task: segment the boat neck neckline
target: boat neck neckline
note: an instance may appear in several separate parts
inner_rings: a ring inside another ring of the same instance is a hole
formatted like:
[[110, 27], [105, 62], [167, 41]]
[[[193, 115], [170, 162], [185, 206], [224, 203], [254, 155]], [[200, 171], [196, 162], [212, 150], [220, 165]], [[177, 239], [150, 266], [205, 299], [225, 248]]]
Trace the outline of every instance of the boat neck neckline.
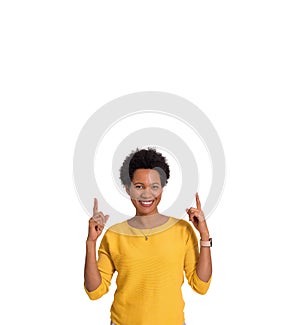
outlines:
[[130, 228], [136, 230], [142, 230], [140, 231], [147, 230], [160, 230], [161, 227], [162, 229], [169, 224], [172, 218], [169, 215], [167, 221], [162, 224], [161, 225], [150, 228], [139, 228], [131, 226], [128, 222], [129, 219], [125, 221], [125, 224]]
[[166, 222], [159, 226], [152, 228], [146, 228], [142, 229], [133, 227], [128, 224], [127, 220], [124, 221], [120, 223], [114, 225], [109, 228], [109, 230], [115, 233], [122, 234], [122, 235], [139, 236], [145, 236], [145, 232], [148, 235], [152, 235], [157, 234], [169, 229], [170, 228], [179, 222], [182, 219], [178, 219], [171, 216], [169, 216], [169, 218]]

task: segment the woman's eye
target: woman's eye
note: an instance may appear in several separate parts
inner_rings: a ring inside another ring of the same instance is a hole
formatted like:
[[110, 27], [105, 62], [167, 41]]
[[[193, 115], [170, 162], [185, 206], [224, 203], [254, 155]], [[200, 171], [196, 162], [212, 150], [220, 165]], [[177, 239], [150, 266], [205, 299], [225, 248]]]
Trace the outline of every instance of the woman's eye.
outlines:
[[142, 185], [136, 185], [135, 188], [138, 189], [142, 189]]
[[155, 185], [151, 187], [153, 188], [152, 189], [156, 190], [159, 189], [159, 186]]

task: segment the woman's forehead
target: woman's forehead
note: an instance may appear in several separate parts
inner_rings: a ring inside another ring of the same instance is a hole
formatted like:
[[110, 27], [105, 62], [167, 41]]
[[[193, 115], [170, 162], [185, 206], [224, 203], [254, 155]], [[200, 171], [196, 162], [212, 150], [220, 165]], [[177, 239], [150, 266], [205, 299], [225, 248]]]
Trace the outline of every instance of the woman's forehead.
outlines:
[[138, 169], [134, 171], [132, 182], [137, 183], [135, 182], [146, 183], [160, 183], [160, 176], [158, 172], [156, 170], [152, 169]]

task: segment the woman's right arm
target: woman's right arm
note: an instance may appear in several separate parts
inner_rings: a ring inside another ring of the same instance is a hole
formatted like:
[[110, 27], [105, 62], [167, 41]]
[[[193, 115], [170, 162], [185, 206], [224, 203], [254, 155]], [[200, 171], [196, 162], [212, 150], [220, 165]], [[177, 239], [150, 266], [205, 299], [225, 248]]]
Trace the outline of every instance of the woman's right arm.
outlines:
[[96, 251], [96, 243], [99, 236], [100, 236], [109, 217], [108, 215], [104, 215], [102, 212], [98, 212], [98, 202], [96, 198], [94, 199], [93, 216], [89, 221], [89, 225], [88, 236], [86, 242], [86, 255], [84, 272], [84, 276], [85, 286], [88, 291], [93, 291], [97, 289], [100, 285], [102, 281], [101, 275], [99, 271], [97, 266]]

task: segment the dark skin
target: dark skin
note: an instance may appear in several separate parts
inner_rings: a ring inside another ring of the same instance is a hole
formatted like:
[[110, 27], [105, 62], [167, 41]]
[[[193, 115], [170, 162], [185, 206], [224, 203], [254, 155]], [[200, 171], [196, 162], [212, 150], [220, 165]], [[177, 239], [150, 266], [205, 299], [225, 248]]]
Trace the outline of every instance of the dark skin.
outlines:
[[190, 207], [192, 208], [186, 209], [186, 211], [189, 216], [189, 221], [191, 221], [196, 229], [198, 230], [203, 241], [204, 240], [208, 240], [209, 238], [209, 233], [207, 225], [205, 219], [204, 214], [201, 208], [201, 204], [198, 193], [196, 193], [196, 208]]
[[[205, 241], [209, 241], [209, 233], [207, 225], [205, 219], [204, 214], [201, 208], [201, 204], [198, 193], [196, 193], [196, 208], [192, 207], [186, 210], [189, 216], [189, 220], [193, 223], [194, 227], [198, 230], [200, 234], [201, 240]], [[212, 265], [210, 247], [201, 247], [196, 271], [199, 278], [206, 282], [210, 279], [212, 272]]]
[[92, 291], [96, 289], [100, 285], [102, 281], [100, 273], [97, 268], [96, 251], [96, 242], [99, 236], [100, 236], [109, 217], [108, 215], [104, 215], [101, 211], [98, 210], [98, 201], [95, 197], [94, 199], [93, 216], [89, 220], [88, 236], [86, 242], [86, 256], [84, 273], [85, 285], [88, 291]]
[[[150, 169], [137, 169], [133, 176], [133, 181], [130, 187], [127, 187], [127, 192], [131, 197], [132, 202], [136, 209], [136, 216], [127, 221], [130, 225], [141, 229], [146, 228], [152, 228], [160, 225], [167, 221], [168, 217], [159, 213], [157, 208], [162, 196], [162, 188], [159, 175], [157, 171]], [[98, 201], [95, 197], [94, 201], [93, 214], [89, 221], [89, 230], [86, 245], [86, 255], [85, 270], [84, 274], [85, 278], [85, 284], [88, 291], [94, 291], [102, 282], [101, 276], [97, 268], [96, 253], [96, 241], [101, 234], [107, 221], [109, 216], [98, 210]], [[209, 240], [209, 233], [202, 209], [198, 193], [196, 193], [196, 208], [192, 207], [186, 209], [189, 219], [200, 234], [202, 240], [206, 241]], [[212, 267], [211, 256], [209, 247], [201, 247], [196, 270], [198, 277], [203, 281], [208, 282], [212, 273]], [[150, 206], [144, 205], [139, 201], [154, 201]]]

